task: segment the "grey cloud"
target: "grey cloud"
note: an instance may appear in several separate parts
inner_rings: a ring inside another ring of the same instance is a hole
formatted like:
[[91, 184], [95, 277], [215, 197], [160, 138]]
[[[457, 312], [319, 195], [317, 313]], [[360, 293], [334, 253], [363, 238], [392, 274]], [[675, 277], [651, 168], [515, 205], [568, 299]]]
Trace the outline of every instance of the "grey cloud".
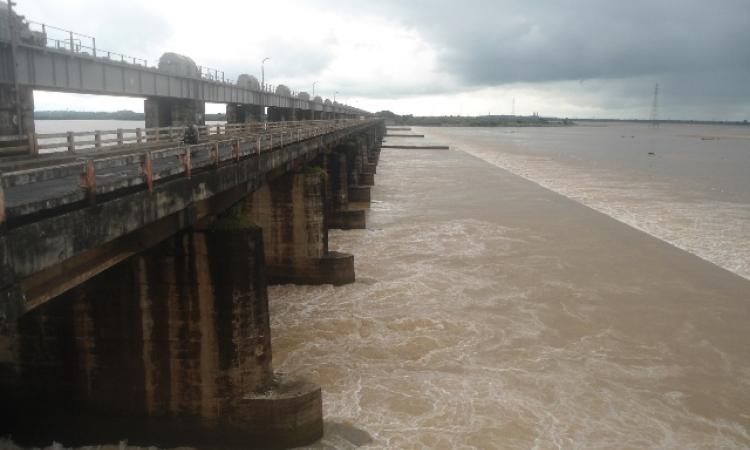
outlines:
[[385, 14], [420, 32], [441, 51], [442, 68], [459, 76], [468, 84], [497, 84], [524, 81], [536, 82], [596, 78], [618, 78], [655, 73], [676, 72], [722, 68], [726, 70], [746, 70], [750, 68], [750, 2], [739, 0], [708, 2], [698, 0], [670, 1], [631, 0], [626, 1], [574, 0], [565, 2], [552, 0], [524, 1], [473, 1], [467, 2], [418, 0], [407, 2], [384, 0], [369, 9], [362, 3], [356, 4], [363, 10], [378, 14]]
[[135, 1], [100, 0], [94, 4], [79, 2], [66, 2], [64, 9], [59, 7], [59, 2], [48, 0], [41, 0], [33, 2], [21, 2], [17, 9], [28, 16], [28, 19], [71, 30], [75, 32], [96, 37], [98, 48], [112, 51], [127, 53], [131, 56], [150, 59], [153, 64], [162, 51], [161, 45], [175, 32], [168, 19], [150, 11], [146, 4]]
[[[478, 0], [461, 2], [440, 0], [382, 0], [378, 2], [347, 2], [328, 0], [328, 5], [355, 14], [375, 15], [388, 18], [416, 31], [438, 50], [440, 69], [455, 76], [464, 90], [517, 83], [548, 84], [562, 81], [582, 80], [582, 86], [567, 85], [572, 91], [599, 96], [587, 100], [610, 108], [618, 103], [649, 102], [654, 82], [661, 81], [665, 100], [674, 107], [704, 116], [713, 114], [710, 110], [746, 114], [750, 98], [747, 79], [750, 69], [750, 3], [746, 0], [725, 0], [714, 2], [699, 0], [571, 0], [567, 1], [551, 0]], [[610, 80], [601, 91], [585, 80]]]

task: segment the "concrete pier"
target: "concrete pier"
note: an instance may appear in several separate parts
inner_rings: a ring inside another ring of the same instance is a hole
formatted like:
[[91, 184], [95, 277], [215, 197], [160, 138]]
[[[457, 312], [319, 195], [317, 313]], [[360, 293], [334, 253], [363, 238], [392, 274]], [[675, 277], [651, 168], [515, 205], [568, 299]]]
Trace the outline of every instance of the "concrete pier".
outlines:
[[26, 315], [19, 321], [22, 386], [27, 413], [66, 413], [73, 422], [61, 420], [57, 439], [71, 445], [128, 436], [129, 442], [163, 446], [204, 444], [244, 448], [258, 446], [295, 446], [312, 442], [322, 435], [321, 393], [319, 387], [300, 380], [274, 378], [272, 368], [263, 240], [259, 229], [238, 226], [236, 219], [217, 223], [208, 230], [182, 233], [144, 254], [120, 264]]
[[278, 122], [291, 121], [295, 120], [294, 110], [293, 108], [277, 107], [268, 107], [267, 109], [268, 121], [273, 122]]
[[337, 151], [325, 155], [324, 159], [325, 169], [328, 176], [329, 202], [330, 206], [327, 211], [328, 217], [328, 227], [335, 229], [362, 229], [366, 228], [366, 211], [363, 209], [354, 209], [349, 206], [349, 186], [347, 164], [347, 159], [346, 155]]
[[226, 115], [227, 123], [240, 123], [261, 122], [263, 119], [263, 110], [262, 106], [237, 104], [230, 103], [226, 105]]
[[[0, 84], [0, 137], [5, 136], [25, 136], [20, 141], [0, 141], [0, 152], [3, 148], [16, 147], [28, 144], [26, 136], [35, 133], [34, 116], [34, 101], [33, 90], [27, 87], [19, 87], [17, 95], [13, 85], [8, 85]], [[19, 154], [25, 153], [22, 149]], [[2, 153], [7, 155], [10, 153], [4, 152]]]
[[144, 102], [145, 122], [146, 128], [151, 128], [177, 126], [184, 126], [190, 124], [205, 125], [205, 102], [198, 100], [166, 98], [152, 97], [154, 98], [147, 98]]
[[268, 183], [245, 200], [242, 204], [242, 213], [250, 220], [262, 228], [266, 253], [267, 274], [270, 283], [323, 284], [343, 285], [354, 281], [354, 263], [352, 255], [328, 251], [328, 230], [325, 211], [326, 195], [326, 173], [320, 169], [310, 169], [302, 172], [286, 174]]
[[[34, 104], [33, 90], [25, 87], [19, 87], [18, 92], [18, 103], [16, 100], [16, 94], [12, 85], [8, 85], [0, 84], [0, 136], [26, 134], [34, 132], [34, 120], [33, 116]], [[20, 117], [17, 115], [20, 109]]]
[[[9, 219], [0, 228], [0, 394], [5, 407], [0, 409], [0, 436], [12, 435], [14, 442], [26, 446], [48, 446], [53, 440], [70, 446], [112, 443], [126, 438], [133, 445], [251, 448], [307, 446], [322, 436], [321, 388], [304, 380], [282, 377], [273, 373], [266, 283], [343, 284], [355, 281], [353, 255], [328, 251], [328, 230], [335, 218], [341, 228], [365, 228], [365, 210], [352, 210], [351, 189], [368, 188], [349, 184], [352, 173], [361, 179], [362, 170], [351, 171], [348, 161], [372, 161], [369, 144], [378, 131], [378, 121], [309, 123], [307, 136], [298, 132], [285, 144], [266, 136], [239, 136], [231, 142], [206, 142], [189, 148], [164, 149], [159, 157], [138, 148], [110, 167], [113, 158], [106, 154], [95, 161], [100, 183], [111, 174], [135, 173], [137, 182], [121, 192], [103, 182], [107, 194], [82, 202], [56, 204], [43, 195], [43, 186], [66, 186], [57, 178], [60, 167], [33, 169], [52, 178], [35, 175], [30, 186], [14, 184], [29, 172], [2, 176], [11, 181]], [[154, 107], [176, 107], [177, 115], [194, 114], [197, 107], [156, 102]], [[37, 210], [17, 207], [29, 198]]]

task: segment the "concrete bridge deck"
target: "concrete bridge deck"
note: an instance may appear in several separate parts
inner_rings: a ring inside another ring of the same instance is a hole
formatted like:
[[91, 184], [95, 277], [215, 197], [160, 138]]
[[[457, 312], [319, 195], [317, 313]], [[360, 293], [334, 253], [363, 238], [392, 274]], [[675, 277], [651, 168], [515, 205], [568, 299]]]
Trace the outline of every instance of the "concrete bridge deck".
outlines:
[[[160, 149], [133, 149], [57, 157], [51, 163], [29, 168], [24, 166], [39, 164], [33, 157], [12, 162], [14, 170], [0, 173], [0, 212], [6, 231], [0, 237], [0, 245], [3, 267], [12, 267], [16, 278], [24, 280], [80, 254], [172, 215], [189, 210], [191, 217], [184, 222], [183, 227], [210, 214], [211, 207], [206, 206], [200, 211], [194, 210], [196, 205], [207, 205], [215, 197], [231, 192], [233, 200], [247, 195], [264, 182], [265, 175], [276, 170], [289, 170], [293, 164], [311, 160], [321, 152], [334, 147], [349, 137], [370, 129], [379, 122], [371, 120], [326, 121], [298, 122], [268, 131], [226, 136], [213, 136], [196, 145], [170, 145]], [[29, 304], [35, 306], [59, 293], [61, 289], [71, 287], [70, 283], [56, 280], [57, 287], [45, 294], [34, 295], [34, 288], [27, 293]]]
[[[194, 146], [165, 142], [162, 148], [132, 146], [83, 153], [16, 158], [0, 162], [0, 270], [0, 391], [6, 390], [23, 411], [5, 422], [12, 433], [28, 425], [26, 417], [39, 415], [38, 399], [59, 398], [51, 410], [67, 402], [77, 403], [76, 414], [95, 411], [118, 414], [129, 389], [138, 389], [137, 402], [123, 414], [144, 420], [139, 427], [153, 431], [143, 442], [216, 443], [225, 432], [272, 446], [298, 445], [316, 439], [322, 431], [320, 388], [303, 381], [272, 378], [265, 287], [267, 282], [344, 284], [354, 281], [353, 255], [328, 251], [327, 228], [364, 227], [364, 211], [346, 209], [349, 202], [368, 201], [384, 126], [380, 120], [337, 120], [282, 123], [262, 131], [252, 127], [229, 135], [210, 135]], [[167, 417], [151, 408], [162, 394], [151, 388], [150, 374], [180, 373], [163, 379], [175, 400], [166, 405]], [[247, 379], [212, 364], [210, 359], [232, 347], [236, 366], [253, 376]], [[117, 369], [148, 358], [147, 349], [168, 359], [139, 364], [139, 373], [123, 378]], [[197, 376], [204, 395], [200, 401], [178, 388]], [[85, 430], [73, 427], [53, 436], [73, 442], [85, 442]], [[218, 423], [209, 411], [216, 402], [237, 410]], [[59, 353], [61, 344], [91, 342], [87, 350]], [[163, 333], [179, 328], [195, 338], [163, 338]], [[166, 311], [170, 320], [154, 323], [156, 311]], [[169, 358], [191, 361], [178, 370]], [[82, 359], [93, 361], [98, 369], [80, 367]], [[187, 414], [194, 426], [186, 429], [181, 418]], [[102, 389], [90, 390], [90, 375]], [[119, 419], [101, 426], [118, 429]], [[246, 341], [252, 342], [253, 355], [246, 354]], [[199, 310], [188, 306], [194, 301], [203, 302]], [[272, 392], [254, 399], [256, 390]], [[107, 329], [119, 328], [115, 339]], [[164, 291], [158, 286], [183, 286]], [[164, 326], [166, 331], [144, 331]], [[185, 317], [184, 307], [194, 312]], [[76, 380], [72, 387], [63, 380]]]

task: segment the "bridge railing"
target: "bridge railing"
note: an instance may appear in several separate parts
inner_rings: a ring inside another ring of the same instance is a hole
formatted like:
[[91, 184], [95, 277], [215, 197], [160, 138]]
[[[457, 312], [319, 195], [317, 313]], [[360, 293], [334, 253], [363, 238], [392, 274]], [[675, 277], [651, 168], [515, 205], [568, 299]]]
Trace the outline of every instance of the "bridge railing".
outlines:
[[126, 55], [108, 50], [97, 48], [95, 37], [87, 35], [39, 22], [31, 21], [26, 21], [30, 32], [28, 40], [32, 44], [44, 46], [61, 50], [67, 50], [72, 52], [110, 60], [130, 63], [140, 65], [147, 67], [148, 63], [146, 59]]
[[[113, 150], [134, 147], [160, 147], [181, 141], [185, 128], [178, 127], [141, 128], [86, 131], [78, 132], [47, 133], [13, 136], [0, 136], [0, 157], [4, 154], [32, 154], [61, 152], [78, 153], [86, 153], [104, 150]], [[210, 137], [225, 135], [243, 134], [283, 128], [309, 127], [328, 122], [323, 120], [314, 121], [262, 122], [253, 122], [238, 124], [221, 124], [198, 126], [200, 135]]]
[[[128, 153], [118, 154], [108, 153], [83, 155], [72, 162], [0, 173], [0, 226], [6, 219], [7, 202], [4, 192], [34, 184], [56, 180], [56, 189], [64, 198], [64, 204], [87, 200], [95, 204], [97, 195], [106, 194], [121, 189], [143, 185], [152, 191], [154, 183], [162, 179], [179, 175], [191, 177], [193, 171], [240, 160], [251, 155], [259, 155], [274, 148], [299, 142], [339, 130], [363, 124], [359, 119], [288, 122], [276, 124], [258, 132], [252, 123], [245, 126], [246, 133], [226, 133], [227, 129], [238, 129], [242, 127], [228, 125], [218, 126], [225, 132], [215, 134], [204, 142], [193, 145], [173, 145], [158, 149], [139, 147]], [[20, 208], [20, 215], [35, 212], [28, 208]]]

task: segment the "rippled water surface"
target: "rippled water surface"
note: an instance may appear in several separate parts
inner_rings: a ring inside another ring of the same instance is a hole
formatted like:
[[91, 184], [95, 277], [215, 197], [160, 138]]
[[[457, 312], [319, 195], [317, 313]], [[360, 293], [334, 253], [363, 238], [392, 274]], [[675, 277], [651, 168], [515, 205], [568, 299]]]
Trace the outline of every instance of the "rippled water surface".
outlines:
[[463, 128], [441, 129], [429, 128], [419, 130], [479, 157], [640, 229], [745, 277], [750, 279], [750, 126], [734, 126], [663, 124], [656, 129], [645, 124], [599, 124], [560, 128]]
[[[681, 191], [668, 198], [671, 169], [663, 168], [664, 177], [650, 182], [664, 190], [652, 191], [647, 172], [633, 184], [626, 181], [650, 165], [667, 164], [669, 152], [657, 147], [655, 160], [644, 147], [615, 167], [581, 170], [599, 164], [596, 156], [566, 155], [566, 146], [575, 149], [578, 129], [508, 130], [422, 130], [431, 140], [447, 142], [483, 159], [458, 151], [383, 150], [366, 230], [331, 231], [331, 249], [354, 253], [358, 282], [344, 287], [275, 286], [270, 288], [274, 362], [276, 369], [306, 377], [323, 386], [327, 436], [316, 448], [722, 448], [750, 446], [750, 332], [750, 282], [497, 167], [522, 168], [556, 182], [584, 198], [612, 198], [611, 207], [639, 217], [640, 211], [630, 209], [640, 195], [649, 203], [658, 198], [663, 212], [673, 214], [695, 204], [727, 216], [708, 221], [723, 225], [726, 234], [747, 226], [742, 177], [719, 177], [725, 190], [739, 186], [735, 196]], [[606, 133], [619, 143], [626, 131], [610, 129]], [[691, 207], [688, 223], [699, 211]], [[570, 133], [563, 147], [554, 146]], [[721, 239], [705, 247], [721, 247]]]

